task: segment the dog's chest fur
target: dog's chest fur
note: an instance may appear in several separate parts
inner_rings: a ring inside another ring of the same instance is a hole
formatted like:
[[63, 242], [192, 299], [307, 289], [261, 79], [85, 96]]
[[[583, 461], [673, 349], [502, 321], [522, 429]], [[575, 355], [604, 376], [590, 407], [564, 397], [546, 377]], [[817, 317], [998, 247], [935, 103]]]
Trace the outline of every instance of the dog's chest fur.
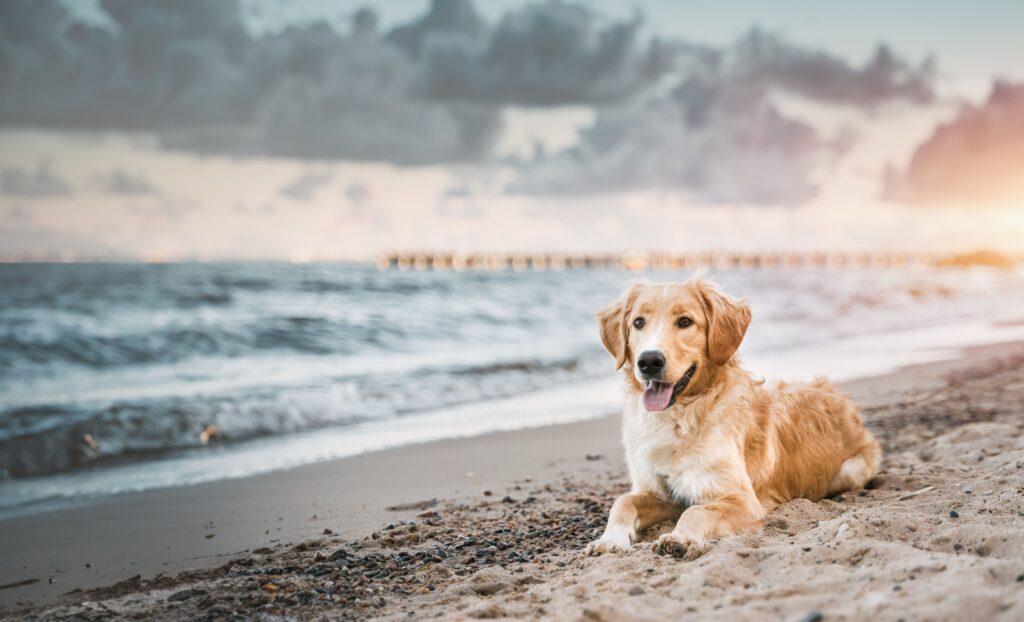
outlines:
[[628, 404], [624, 413], [623, 440], [634, 490], [652, 490], [686, 505], [701, 503], [711, 498], [719, 488], [720, 466], [725, 456], [720, 456], [722, 443], [708, 442], [715, 432], [687, 429], [677, 412], [649, 413], [637, 404]]

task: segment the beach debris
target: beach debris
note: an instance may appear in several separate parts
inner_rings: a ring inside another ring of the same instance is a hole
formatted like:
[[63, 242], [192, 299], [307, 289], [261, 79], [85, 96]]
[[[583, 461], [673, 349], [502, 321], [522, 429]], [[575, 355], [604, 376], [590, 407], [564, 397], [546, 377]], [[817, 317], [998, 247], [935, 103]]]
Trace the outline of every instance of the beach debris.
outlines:
[[484, 490], [482, 494], [485, 496], [492, 496], [492, 494], [493, 494], [491, 490]]
[[916, 496], [933, 490], [936, 486], [931, 485], [903, 495], [899, 497], [899, 500], [906, 500], [912, 498]]
[[398, 504], [384, 508], [389, 511], [399, 511], [422, 510], [434, 507], [439, 503], [437, 498], [431, 498], [433, 499], [402, 504]]
[[603, 455], [596, 453], [589, 453], [584, 457], [589, 461], [597, 461], [603, 459]]
[[210, 539], [214, 538], [216, 534], [214, 533], [209, 533], [204, 536], [205, 539]]
[[[0, 590], [15, 588], [34, 584], [40, 581], [38, 578], [32, 578], [28, 579], [22, 580], [0, 585]], [[52, 584], [52, 579], [50, 581]]]
[[331, 529], [327, 528], [325, 528], [322, 533], [324, 535], [333, 535], [334, 533]]
[[266, 583], [261, 586], [262, 590], [270, 594], [275, 594], [280, 590], [279, 586], [273, 583]]

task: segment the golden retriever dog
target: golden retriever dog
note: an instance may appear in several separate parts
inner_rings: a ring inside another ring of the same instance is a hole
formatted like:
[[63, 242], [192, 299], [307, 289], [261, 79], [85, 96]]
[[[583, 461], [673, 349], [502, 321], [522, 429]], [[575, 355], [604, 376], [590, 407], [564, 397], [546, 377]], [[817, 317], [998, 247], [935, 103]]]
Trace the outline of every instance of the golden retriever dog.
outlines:
[[752, 318], [748, 303], [730, 298], [708, 282], [696, 279], [683, 283], [635, 283], [614, 303], [598, 312], [602, 343], [625, 372], [626, 384], [622, 434], [632, 491], [615, 500], [603, 535], [587, 547], [587, 554], [627, 551], [641, 530], [666, 520], [677, 521], [673, 530], [654, 542], [655, 552], [691, 559], [703, 553], [707, 541], [757, 528], [770, 510], [794, 498], [818, 499], [863, 486], [876, 473], [881, 457], [880, 446], [863, 424], [854, 403], [822, 379], [808, 385], [779, 385], [769, 388], [745, 370], [735, 356]]

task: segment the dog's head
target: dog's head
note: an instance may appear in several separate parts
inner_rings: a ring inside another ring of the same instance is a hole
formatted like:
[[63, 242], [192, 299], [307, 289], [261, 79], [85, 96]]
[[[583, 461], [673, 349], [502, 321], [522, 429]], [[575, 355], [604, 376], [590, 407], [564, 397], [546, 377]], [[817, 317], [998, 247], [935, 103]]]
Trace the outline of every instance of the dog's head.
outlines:
[[745, 302], [732, 299], [707, 282], [696, 279], [681, 283], [635, 283], [615, 302], [598, 312], [601, 338], [605, 347], [616, 359], [617, 367], [625, 367], [643, 393], [643, 402], [648, 411], [667, 410], [695, 381], [695, 377], [709, 377], [712, 366], [721, 366], [727, 363], [739, 347], [751, 319], [751, 310]]

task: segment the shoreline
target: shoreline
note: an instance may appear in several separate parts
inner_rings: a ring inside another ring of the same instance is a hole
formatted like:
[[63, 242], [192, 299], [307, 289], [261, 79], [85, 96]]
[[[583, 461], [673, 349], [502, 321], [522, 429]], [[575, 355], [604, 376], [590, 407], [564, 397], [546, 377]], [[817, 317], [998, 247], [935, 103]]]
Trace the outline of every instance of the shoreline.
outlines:
[[[88, 590], [139, 575], [146, 578], [198, 568], [212, 568], [247, 550], [308, 540], [329, 531], [338, 538], [358, 538], [386, 524], [415, 517], [417, 510], [388, 510], [397, 506], [423, 509], [434, 499], [460, 505], [501, 496], [518, 485], [544, 486], [568, 478], [605, 481], [623, 470], [617, 414], [585, 421], [409, 445], [243, 478], [115, 496], [81, 506], [0, 521], [0, 550], [6, 551], [0, 566], [0, 585], [36, 580], [23, 586], [0, 588], [0, 612], [76, 600], [62, 595], [74, 589]], [[959, 358], [910, 366], [893, 373], [839, 384], [868, 412], [910, 391], [940, 388], [945, 373], [1024, 352], [1022, 342], [964, 348]]]

